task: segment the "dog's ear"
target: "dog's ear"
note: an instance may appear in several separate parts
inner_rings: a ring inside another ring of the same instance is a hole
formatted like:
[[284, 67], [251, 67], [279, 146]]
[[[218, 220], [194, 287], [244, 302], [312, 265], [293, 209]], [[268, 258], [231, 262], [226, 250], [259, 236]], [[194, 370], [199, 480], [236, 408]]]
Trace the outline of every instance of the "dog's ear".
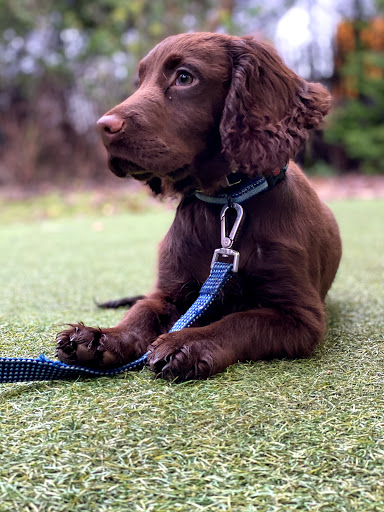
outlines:
[[223, 151], [234, 169], [245, 171], [251, 175], [258, 174], [267, 175], [278, 168], [283, 168], [290, 158], [294, 158], [300, 148], [307, 139], [309, 129], [318, 127], [330, 108], [331, 98], [329, 93], [321, 84], [309, 83], [299, 77], [285, 65], [272, 47], [256, 41], [251, 37], [230, 39], [229, 52], [232, 63], [232, 78], [221, 121], [220, 128]]

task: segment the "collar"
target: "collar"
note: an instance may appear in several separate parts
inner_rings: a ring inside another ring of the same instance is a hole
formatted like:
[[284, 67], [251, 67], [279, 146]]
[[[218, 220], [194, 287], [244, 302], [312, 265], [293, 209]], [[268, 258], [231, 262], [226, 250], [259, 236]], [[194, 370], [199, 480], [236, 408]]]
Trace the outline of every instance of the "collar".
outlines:
[[238, 173], [231, 174], [230, 177], [233, 184], [228, 186], [223, 192], [214, 196], [210, 196], [204, 195], [199, 192], [195, 192], [195, 196], [203, 202], [214, 204], [226, 204], [230, 202], [237, 203], [239, 204], [264, 191], [272, 189], [279, 182], [284, 179], [288, 164], [287, 164], [281, 169], [276, 169], [269, 177], [258, 176], [251, 179], [246, 177], [242, 174]]

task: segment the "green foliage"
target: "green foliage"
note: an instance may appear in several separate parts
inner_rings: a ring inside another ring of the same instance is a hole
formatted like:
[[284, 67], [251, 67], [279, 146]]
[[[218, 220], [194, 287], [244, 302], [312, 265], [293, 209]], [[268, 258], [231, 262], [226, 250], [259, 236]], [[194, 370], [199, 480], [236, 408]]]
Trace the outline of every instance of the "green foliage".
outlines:
[[153, 1], [149, 0], [100, 0], [96, 3], [85, 0], [57, 0], [54, 4], [40, 0], [3, 0], [0, 4], [0, 81], [0, 87], [14, 86], [16, 81], [19, 88], [31, 89], [33, 82], [39, 83], [47, 77], [47, 72], [60, 73], [66, 80], [66, 84], [81, 82], [81, 77], [91, 67], [101, 74], [98, 65], [103, 56], [120, 58], [120, 66], [127, 69], [114, 78], [116, 82], [126, 80], [127, 72], [134, 72], [137, 60], [141, 57], [162, 38], [168, 35], [186, 30], [185, 19], [189, 16], [191, 28], [204, 27], [206, 10], [214, 7], [214, 0], [195, 0], [191, 2], [186, 0]]
[[384, 173], [384, 55], [370, 51], [363, 51], [351, 55], [343, 71], [344, 78], [351, 81], [356, 91], [356, 98], [346, 99], [335, 111], [330, 117], [325, 132], [325, 136], [328, 142], [339, 144], [343, 146], [348, 156], [361, 162], [361, 170], [366, 174]]
[[317, 159], [313, 165], [305, 166], [305, 169], [308, 175], [320, 177], [324, 178], [334, 176], [338, 173], [336, 168], [320, 159]]

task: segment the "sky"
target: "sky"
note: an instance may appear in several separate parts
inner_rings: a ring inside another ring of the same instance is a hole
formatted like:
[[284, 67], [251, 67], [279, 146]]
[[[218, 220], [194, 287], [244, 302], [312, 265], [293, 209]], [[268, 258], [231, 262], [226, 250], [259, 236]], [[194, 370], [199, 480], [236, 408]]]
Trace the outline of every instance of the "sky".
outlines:
[[[352, 16], [354, 9], [354, 0], [297, 0], [291, 8], [286, 10], [274, 21], [269, 24], [265, 22], [263, 16], [252, 18], [246, 27], [249, 33], [265, 36], [271, 40], [289, 67], [293, 68], [297, 73], [305, 78], [319, 79], [332, 76], [333, 67], [333, 46], [336, 29], [341, 20]], [[281, 0], [268, 0], [267, 7], [263, 7], [266, 21], [268, 12], [280, 12], [282, 4]], [[375, 13], [374, 0], [360, 0], [365, 15], [369, 16]], [[260, 5], [259, 0], [255, 0], [255, 6]], [[253, 5], [251, 0], [247, 5]]]
[[[328, 77], [332, 75], [333, 67], [333, 40], [336, 28], [341, 19], [341, 15], [335, 8], [335, 3], [330, 0], [318, 0], [310, 7], [306, 1], [300, 2], [286, 12], [278, 22], [274, 36], [276, 48], [289, 66], [293, 68], [300, 75], [307, 79], [314, 74], [320, 77]], [[310, 59], [312, 52], [315, 59]]]

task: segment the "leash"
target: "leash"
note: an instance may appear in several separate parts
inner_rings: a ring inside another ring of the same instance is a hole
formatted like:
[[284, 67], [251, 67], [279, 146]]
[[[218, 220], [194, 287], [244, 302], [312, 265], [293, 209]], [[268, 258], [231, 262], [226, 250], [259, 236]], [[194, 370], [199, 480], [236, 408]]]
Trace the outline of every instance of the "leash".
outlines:
[[[207, 279], [203, 284], [198, 298], [187, 311], [173, 326], [169, 332], [174, 332], [190, 326], [205, 313], [226, 283], [238, 270], [239, 264], [239, 253], [232, 248], [240, 229], [244, 214], [241, 203], [262, 192], [271, 189], [284, 178], [288, 163], [283, 169], [274, 171], [271, 176], [250, 179], [240, 173], [232, 173], [227, 179], [229, 188], [221, 194], [214, 196], [207, 196], [195, 191], [195, 196], [204, 202], [224, 205], [220, 213], [221, 231], [221, 248], [215, 249], [211, 264], [211, 271]], [[74, 365], [68, 365], [59, 361], [47, 359], [44, 354], [36, 358], [22, 358], [0, 357], [0, 383], [73, 379], [82, 376], [90, 377], [113, 376], [142, 367], [147, 362], [149, 351], [138, 359], [123, 366], [109, 370], [100, 370]], [[230, 231], [227, 223], [227, 216], [230, 210], [235, 210], [236, 218]]]
[[[243, 215], [243, 208], [234, 202], [233, 205], [227, 205], [222, 208], [221, 215], [221, 237], [222, 247], [215, 250], [211, 264], [211, 271], [207, 279], [203, 284], [198, 298], [187, 311], [173, 326], [169, 332], [174, 332], [190, 326], [205, 313], [226, 283], [238, 269], [239, 261], [239, 253], [231, 249], [239, 229]], [[136, 360], [121, 367], [109, 370], [98, 370], [80, 366], [68, 365], [59, 361], [47, 359], [43, 354], [36, 358], [20, 358], [0, 357], [0, 382], [16, 382], [72, 379], [81, 376], [93, 377], [112, 376], [142, 367], [147, 362], [148, 352]], [[228, 234], [226, 213], [233, 207], [236, 212], [236, 219], [232, 228]]]

